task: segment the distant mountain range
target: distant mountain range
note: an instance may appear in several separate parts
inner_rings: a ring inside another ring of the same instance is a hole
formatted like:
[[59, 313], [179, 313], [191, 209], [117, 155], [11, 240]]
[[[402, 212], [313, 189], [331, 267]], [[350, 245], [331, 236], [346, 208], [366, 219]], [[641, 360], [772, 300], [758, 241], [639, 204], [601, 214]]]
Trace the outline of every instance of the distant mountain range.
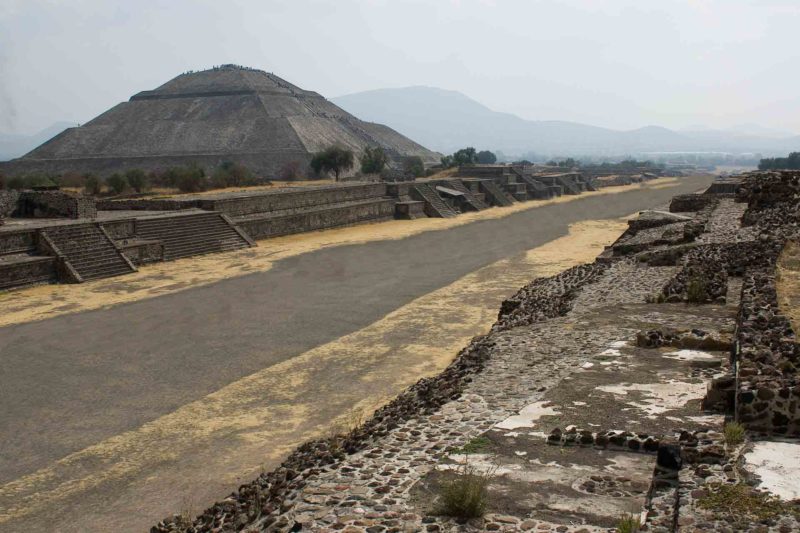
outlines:
[[33, 135], [20, 135], [0, 133], [0, 161], [4, 161], [19, 157], [32, 150], [66, 129], [70, 127], [77, 126], [77, 124], [68, 122], [56, 122], [47, 128]]
[[648, 126], [634, 130], [622, 131], [567, 121], [530, 121], [508, 113], [496, 112], [459, 92], [418, 86], [395, 89], [380, 89], [332, 98], [334, 103], [363, 120], [385, 124], [431, 149], [447, 154], [469, 145], [479, 149], [499, 150], [508, 155], [518, 155], [532, 152], [546, 156], [571, 155], [606, 155], [610, 156], [633, 155], [651, 152], [700, 152], [761, 153], [765, 155], [785, 154], [792, 150], [800, 150], [800, 136], [780, 137], [780, 133], [754, 126], [744, 125], [731, 130], [712, 130], [699, 127], [686, 131], [676, 131], [658, 126]]

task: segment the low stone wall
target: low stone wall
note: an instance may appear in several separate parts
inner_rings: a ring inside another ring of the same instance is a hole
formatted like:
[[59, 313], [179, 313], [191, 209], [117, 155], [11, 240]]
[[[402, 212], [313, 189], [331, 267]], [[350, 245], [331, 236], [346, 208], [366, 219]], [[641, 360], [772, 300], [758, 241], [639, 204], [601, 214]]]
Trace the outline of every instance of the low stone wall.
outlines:
[[77, 194], [72, 194], [61, 191], [26, 191], [20, 193], [17, 203], [17, 209], [13, 212], [14, 216], [30, 218], [59, 218], [63, 217], [72, 219], [87, 218], [95, 218], [97, 213], [95, 201], [93, 197]]
[[129, 210], [136, 211], [140, 210], [153, 211], [171, 211], [185, 209], [199, 208], [199, 200], [148, 199], [124, 199], [122, 200], [101, 200], [97, 202], [97, 209], [106, 211], [123, 210]]
[[339, 205], [290, 214], [259, 217], [255, 216], [235, 219], [235, 223], [250, 236], [255, 239], [260, 239], [290, 234], [299, 233], [372, 221], [388, 220], [393, 218], [395, 201], [391, 199], [379, 199], [374, 201], [360, 203]]
[[25, 258], [25, 260], [12, 262], [0, 261], [0, 290], [10, 288], [39, 283], [45, 283], [57, 280], [56, 279], [55, 257], [38, 257], [34, 258]]
[[118, 244], [127, 258], [136, 266], [156, 262], [164, 261], [164, 245], [159, 241], [133, 239], [131, 240], [119, 242]]
[[409, 220], [426, 217], [424, 210], [425, 203], [421, 201], [403, 201], [395, 204], [395, 218]]
[[0, 255], [16, 253], [30, 252], [35, 250], [37, 241], [36, 235], [36, 230], [20, 230], [16, 231], [6, 231], [0, 232]]
[[669, 207], [669, 212], [688, 212], [699, 211], [708, 206], [718, 201], [718, 195], [689, 194], [687, 195], [681, 195], [673, 197]]
[[202, 200], [197, 201], [197, 206], [203, 209], [221, 212], [233, 217], [245, 216], [250, 214], [303, 209], [323, 205], [357, 201], [372, 198], [379, 198], [387, 195], [387, 185], [383, 183], [371, 183], [365, 184], [351, 185], [292, 191], [280, 191], [255, 194], [249, 196]]
[[122, 219], [124, 220], [106, 221], [101, 223], [101, 225], [108, 235], [112, 238], [116, 240], [131, 238], [135, 235], [135, 219]]

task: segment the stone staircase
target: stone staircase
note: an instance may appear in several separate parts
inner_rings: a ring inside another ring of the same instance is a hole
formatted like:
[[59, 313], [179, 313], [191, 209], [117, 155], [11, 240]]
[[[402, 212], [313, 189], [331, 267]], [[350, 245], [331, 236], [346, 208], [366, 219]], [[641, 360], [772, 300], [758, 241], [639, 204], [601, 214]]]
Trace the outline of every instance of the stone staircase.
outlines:
[[503, 176], [503, 180], [499, 185], [506, 193], [518, 201], [524, 201], [528, 200], [528, 195], [527, 184], [518, 182], [516, 174], [510, 174], [506, 176]]
[[515, 171], [519, 180], [526, 184], [529, 196], [532, 199], [545, 199], [554, 196], [554, 191], [547, 185], [529, 175], [526, 175]]
[[425, 212], [430, 217], [448, 218], [457, 216], [458, 213], [445, 203], [433, 187], [427, 183], [419, 183], [414, 185], [413, 192], [419, 199], [425, 202]]
[[164, 260], [168, 261], [193, 256], [239, 249], [256, 245], [253, 241], [242, 232], [225, 216], [219, 213], [202, 213], [183, 214], [169, 217], [156, 217], [148, 219], [137, 219], [135, 232], [138, 239], [157, 240], [162, 243], [164, 250]]
[[449, 187], [463, 193], [467, 204], [477, 211], [489, 208], [489, 206], [484, 202], [473, 194], [460, 180], [448, 180], [447, 183]]
[[489, 179], [480, 181], [480, 186], [488, 200], [494, 205], [503, 207], [513, 205], [514, 201], [514, 198], [501, 189], [493, 180]]
[[57, 249], [53, 250], [63, 259], [77, 276], [73, 281], [84, 281], [105, 278], [135, 272], [136, 268], [118, 248], [114, 242], [97, 223], [54, 226], [41, 231], [42, 235]]

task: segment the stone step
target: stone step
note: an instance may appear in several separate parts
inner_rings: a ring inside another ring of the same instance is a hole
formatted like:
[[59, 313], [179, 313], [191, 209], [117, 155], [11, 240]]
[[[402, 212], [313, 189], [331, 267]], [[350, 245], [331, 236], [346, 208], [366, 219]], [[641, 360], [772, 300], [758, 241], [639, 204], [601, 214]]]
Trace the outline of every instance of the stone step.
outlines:
[[136, 224], [136, 234], [137, 238], [160, 241], [164, 248], [164, 260], [171, 260], [216, 252], [234, 250], [250, 246], [249, 242], [224, 218], [220, 214], [211, 212], [192, 215], [186, 215], [143, 220], [138, 220]]
[[453, 209], [444, 202], [432, 186], [426, 183], [422, 183], [414, 186], [413, 189], [419, 197], [426, 202], [426, 210], [430, 209], [432, 216], [447, 218], [456, 216], [457, 214]]
[[127, 273], [136, 271], [101, 229], [95, 224], [50, 228], [42, 231], [52, 241], [72, 267], [83, 280], [94, 279]]
[[489, 199], [490, 203], [500, 206], [509, 206], [514, 204], [514, 198], [501, 189], [493, 180], [480, 181], [480, 186]]
[[463, 193], [467, 203], [475, 210], [480, 210], [487, 209], [489, 206], [472, 193], [460, 180], [450, 180], [446, 183], [453, 189]]

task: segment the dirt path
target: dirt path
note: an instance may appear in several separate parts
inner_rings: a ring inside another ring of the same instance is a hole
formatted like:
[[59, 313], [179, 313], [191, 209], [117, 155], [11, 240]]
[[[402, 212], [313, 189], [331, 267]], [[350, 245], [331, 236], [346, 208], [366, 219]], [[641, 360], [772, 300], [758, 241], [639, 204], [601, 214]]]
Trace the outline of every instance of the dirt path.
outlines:
[[367, 411], [413, 382], [442, 368], [469, 339], [491, 325], [500, 301], [528, 280], [592, 258], [622, 230], [620, 221], [590, 222], [593, 217], [609, 218], [665, 203], [672, 195], [702, 188], [703, 180], [692, 180], [663, 189], [641, 189], [569, 202], [570, 209], [555, 205], [400, 239], [325, 248], [275, 263], [270, 270], [94, 312], [65, 314], [48, 320], [0, 328], [0, 352], [8, 355], [0, 379], [0, 402], [8, 407], [0, 417], [0, 433], [8, 437], [0, 464], [0, 531], [139, 531], [169, 512], [197, 511], [261, 469], [271, 467], [296, 444], [328, 429], [336, 418], [356, 407]]

